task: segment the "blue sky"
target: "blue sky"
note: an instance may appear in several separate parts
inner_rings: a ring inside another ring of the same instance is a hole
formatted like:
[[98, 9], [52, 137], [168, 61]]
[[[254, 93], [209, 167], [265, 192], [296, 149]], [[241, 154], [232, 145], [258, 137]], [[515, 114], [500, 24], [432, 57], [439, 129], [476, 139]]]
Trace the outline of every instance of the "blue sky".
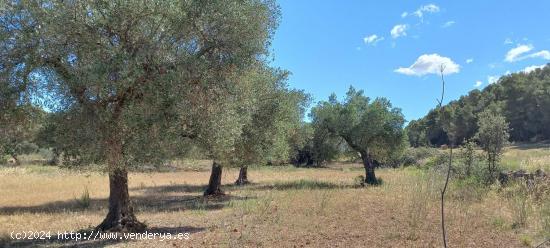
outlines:
[[436, 99], [440, 94], [440, 83], [438, 75], [434, 74], [441, 63], [445, 63], [447, 88], [445, 102], [455, 99], [477, 87], [481, 89], [500, 76], [512, 72], [522, 71], [529, 67], [543, 65], [550, 62], [550, 1], [334, 1], [311, 1], [281, 0], [280, 4], [282, 12], [282, 19], [274, 39], [272, 49], [274, 60], [272, 64], [292, 72], [289, 82], [291, 87], [305, 90], [313, 95], [314, 103], [326, 99], [333, 92], [342, 97], [350, 85], [363, 90], [370, 97], [386, 96], [396, 107], [401, 108], [407, 120], [420, 118], [437, 104]]

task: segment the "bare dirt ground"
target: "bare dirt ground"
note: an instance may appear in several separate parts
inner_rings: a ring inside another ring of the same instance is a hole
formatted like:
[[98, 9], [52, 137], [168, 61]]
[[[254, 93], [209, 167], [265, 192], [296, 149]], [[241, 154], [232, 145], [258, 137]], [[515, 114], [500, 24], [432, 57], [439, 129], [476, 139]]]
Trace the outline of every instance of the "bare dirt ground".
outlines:
[[[148, 231], [176, 234], [188, 232], [189, 240], [96, 240], [79, 242], [58, 240], [11, 240], [11, 231], [50, 231], [56, 235], [58, 231], [90, 230], [100, 222], [107, 212], [108, 176], [98, 172], [76, 172], [50, 167], [45, 169], [34, 167], [4, 168], [0, 169], [0, 239], [4, 246], [56, 246], [171, 247], [441, 247], [438, 193], [442, 180], [437, 176], [429, 176], [412, 169], [380, 169], [376, 174], [384, 180], [383, 186], [358, 188], [353, 185], [353, 178], [363, 173], [361, 165], [337, 165], [326, 168], [309, 169], [289, 167], [249, 168], [249, 179], [254, 183], [244, 187], [232, 186], [238, 174], [238, 169], [225, 169], [223, 182], [227, 196], [217, 199], [202, 198], [202, 193], [209, 176], [209, 170], [142, 173], [130, 173], [130, 193], [139, 219], [148, 225]], [[491, 193], [479, 200], [461, 193], [459, 198], [450, 194], [447, 205], [447, 222], [450, 247], [522, 247], [529, 244], [522, 235], [530, 233], [530, 227], [516, 229], [508, 227], [512, 220], [509, 207], [496, 195]], [[87, 188], [91, 198], [86, 208], [79, 199]]]

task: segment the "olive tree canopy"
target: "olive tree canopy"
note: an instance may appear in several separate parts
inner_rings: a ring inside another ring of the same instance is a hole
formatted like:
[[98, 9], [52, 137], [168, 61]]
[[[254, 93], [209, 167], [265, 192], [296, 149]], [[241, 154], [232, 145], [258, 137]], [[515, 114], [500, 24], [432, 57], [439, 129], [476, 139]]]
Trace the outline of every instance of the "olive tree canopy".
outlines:
[[[23, 83], [25, 90], [33, 92], [31, 101], [47, 105], [50, 110], [64, 114], [63, 125], [70, 125], [71, 140], [81, 148], [79, 157], [108, 164], [110, 183], [109, 212], [98, 230], [141, 230], [144, 226], [134, 216], [128, 193], [127, 166], [133, 162], [154, 160], [161, 156], [164, 145], [174, 138], [186, 136], [185, 117], [178, 108], [186, 102], [185, 110], [192, 111], [202, 108], [201, 102], [187, 101], [200, 92], [214, 99], [219, 95], [228, 100], [234, 91], [233, 82], [251, 64], [265, 57], [270, 39], [278, 21], [278, 11], [276, 5], [269, 1], [254, 0], [242, 1], [127, 0], [121, 1], [40, 1], [22, 0], [1, 3], [0, 12], [0, 68], [2, 84]], [[214, 122], [207, 118], [202, 123]]]
[[399, 149], [403, 148], [404, 136], [404, 118], [400, 109], [392, 107], [391, 103], [386, 98], [378, 98], [372, 101], [367, 97], [363, 95], [363, 91], [357, 91], [351, 86], [343, 102], [337, 100], [336, 95], [331, 95], [328, 101], [323, 101], [313, 108], [311, 114], [313, 123], [316, 128], [325, 129], [333, 134], [341, 137], [354, 150], [359, 153], [365, 167], [366, 174], [365, 183], [372, 184], [377, 184], [377, 179], [374, 170], [375, 165], [373, 160], [382, 161], [392, 153]]

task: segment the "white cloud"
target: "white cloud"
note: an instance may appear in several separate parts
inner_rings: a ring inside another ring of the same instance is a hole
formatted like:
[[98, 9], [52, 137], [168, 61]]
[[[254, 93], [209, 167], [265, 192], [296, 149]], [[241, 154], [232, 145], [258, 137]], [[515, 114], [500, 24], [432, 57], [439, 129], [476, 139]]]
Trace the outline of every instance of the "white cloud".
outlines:
[[427, 13], [435, 13], [440, 11], [440, 9], [437, 5], [433, 4], [427, 4], [429, 5], [425, 5], [418, 8], [413, 14], [414, 15], [422, 19], [424, 14]]
[[460, 66], [454, 62], [449, 58], [441, 56], [437, 54], [424, 54], [417, 58], [417, 59], [411, 66], [407, 67], [403, 67], [393, 70], [395, 72], [407, 75], [422, 76], [428, 74], [439, 74], [442, 65], [445, 69], [443, 73], [447, 75], [447, 74], [458, 73], [460, 70]]
[[365, 44], [377, 45], [375, 44], [378, 42], [384, 40], [384, 37], [379, 37], [375, 34], [373, 34], [368, 36], [367, 36], [363, 39]]
[[526, 58], [535, 58], [539, 57], [548, 60], [550, 60], [550, 52], [547, 50], [541, 50], [541, 51], [527, 55]]
[[533, 46], [529, 44], [528, 45], [524, 45], [520, 44], [514, 48], [510, 49], [507, 53], [505, 57], [505, 61], [510, 62], [512, 62], [523, 59], [521, 56], [522, 55], [531, 51], [532, 49], [533, 51]]
[[544, 64], [542, 65], [537, 65], [529, 66], [523, 69], [522, 72], [527, 73], [529, 73], [536, 70], [537, 69], [541, 69], [545, 67], [546, 65]]
[[406, 30], [408, 29], [408, 25], [406, 24], [397, 24], [399, 25], [395, 25], [390, 32], [391, 35], [394, 39], [399, 37], [401, 36], [405, 36], [407, 35]]
[[530, 52], [535, 48], [530, 44], [524, 45], [522, 45], [521, 44], [508, 51], [505, 57], [505, 61], [510, 62], [514, 62], [522, 60], [529, 58], [541, 58], [546, 60], [550, 60], [550, 51], [546, 50], [542, 50], [528, 54]]
[[504, 44], [513, 44], [512, 40], [510, 38], [506, 38], [504, 42]]
[[404, 18], [408, 16], [408, 12], [403, 12], [401, 15], [402, 18]]
[[496, 82], [497, 82], [499, 77], [497, 76], [488, 76], [488, 84], [492, 84]]
[[442, 25], [442, 28], [446, 28], [450, 27], [456, 23], [455, 21], [448, 21]]
[[478, 88], [479, 87], [483, 84], [483, 82], [478, 80], [478, 81], [475, 82], [474, 87]]
[[470, 59], [466, 59], [465, 63], [466, 61], [466, 64], [469, 64], [473, 62], [475, 60], [472, 58], [468, 58]]

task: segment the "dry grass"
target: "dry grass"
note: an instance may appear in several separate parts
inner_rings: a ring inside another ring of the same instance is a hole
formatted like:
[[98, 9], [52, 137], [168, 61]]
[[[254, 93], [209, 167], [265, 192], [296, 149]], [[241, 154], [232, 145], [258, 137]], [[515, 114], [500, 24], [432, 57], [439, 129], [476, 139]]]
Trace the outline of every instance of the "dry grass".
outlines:
[[[379, 170], [378, 175], [384, 179], [384, 185], [377, 187], [353, 188], [353, 178], [363, 172], [359, 165], [351, 165], [344, 168], [340, 164], [339, 168], [301, 169], [286, 167], [252, 169], [249, 176], [255, 184], [241, 188], [230, 185], [238, 173], [236, 169], [226, 169], [224, 180], [229, 196], [217, 200], [200, 198], [204, 184], [208, 179], [209, 171], [185, 171], [166, 173], [131, 173], [130, 178], [131, 195], [136, 206], [138, 218], [147, 223], [152, 230], [175, 232], [191, 232], [191, 239], [186, 241], [130, 241], [115, 243], [83, 243], [91, 245], [158, 247], [188, 246], [199, 247], [207, 246], [240, 247], [304, 246], [311, 247], [435, 247], [440, 246], [439, 218], [436, 189], [442, 181], [436, 176], [424, 174], [414, 170]], [[106, 199], [108, 195], [108, 182], [106, 174], [90, 172], [81, 173], [51, 168], [39, 170], [33, 167], [1, 169], [0, 178], [0, 235], [6, 239], [10, 232], [28, 230], [73, 231], [92, 227], [100, 222], [106, 213]], [[506, 207], [490, 197], [485, 201], [470, 203], [450, 202], [448, 211], [449, 241], [453, 247], [509, 247], [522, 246], [521, 235], [509, 228], [494, 228], [494, 216], [502, 216], [504, 223], [508, 222]], [[87, 209], [80, 207], [77, 200], [87, 187], [92, 201]], [[60, 243], [37, 243], [57, 247]], [[29, 243], [14, 243], [18, 245]]]
[[550, 144], [519, 144], [507, 148], [503, 155], [502, 162], [504, 167], [508, 169], [514, 170], [523, 169], [529, 171], [534, 171], [538, 169], [541, 169], [547, 172], [550, 172]]

